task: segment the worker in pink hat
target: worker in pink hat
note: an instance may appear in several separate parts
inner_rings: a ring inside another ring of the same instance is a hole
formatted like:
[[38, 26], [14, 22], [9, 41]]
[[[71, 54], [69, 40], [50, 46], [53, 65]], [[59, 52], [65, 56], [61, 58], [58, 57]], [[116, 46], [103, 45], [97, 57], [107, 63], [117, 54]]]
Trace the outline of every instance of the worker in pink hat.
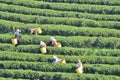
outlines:
[[52, 38], [51, 36], [50, 41], [52, 41], [52, 46], [54, 46], [54, 48], [57, 44], [57, 40], [53, 37]]

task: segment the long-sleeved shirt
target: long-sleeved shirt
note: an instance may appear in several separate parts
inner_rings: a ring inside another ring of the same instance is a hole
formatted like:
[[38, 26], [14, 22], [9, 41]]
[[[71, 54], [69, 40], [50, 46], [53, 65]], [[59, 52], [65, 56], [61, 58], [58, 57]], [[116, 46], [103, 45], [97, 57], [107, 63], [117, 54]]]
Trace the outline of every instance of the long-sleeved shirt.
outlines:
[[52, 46], [56, 46], [57, 45], [57, 41], [55, 40], [56, 39], [52, 40]]
[[19, 40], [21, 36], [19, 32], [17, 30], [14, 34], [14, 37], [18, 39], [16, 40]]
[[82, 62], [79, 60], [78, 59], [77, 67], [82, 67]]
[[53, 63], [57, 63], [60, 62], [60, 59], [56, 57], [52, 58], [54, 59]]

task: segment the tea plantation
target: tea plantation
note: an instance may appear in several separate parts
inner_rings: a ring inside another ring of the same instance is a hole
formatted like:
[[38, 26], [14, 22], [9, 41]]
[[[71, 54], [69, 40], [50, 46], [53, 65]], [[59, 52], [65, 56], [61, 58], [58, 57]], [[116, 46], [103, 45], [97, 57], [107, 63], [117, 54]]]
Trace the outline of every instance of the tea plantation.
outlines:
[[[32, 80], [120, 80], [120, 0], [0, 0], [0, 80], [25, 80], [27, 79]], [[14, 33], [16, 29], [21, 29], [21, 40], [20, 44], [16, 47], [11, 43], [11, 39], [14, 37]], [[77, 58], [81, 60], [83, 64], [83, 73], [81, 74], [75, 72], [76, 66], [76, 62]], [[62, 48], [52, 47], [49, 40], [52, 35], [56, 40], [62, 44]], [[32, 34], [31, 36], [28, 32], [28, 28], [39, 28], [39, 26], [42, 30], [42, 34], [36, 35]], [[47, 53], [43, 55], [40, 51], [40, 47], [39, 43], [42, 39], [47, 45]], [[66, 60], [66, 64], [56, 63], [57, 64], [52, 64], [53, 59], [53, 55], [55, 55], [59, 58], [63, 58]]]

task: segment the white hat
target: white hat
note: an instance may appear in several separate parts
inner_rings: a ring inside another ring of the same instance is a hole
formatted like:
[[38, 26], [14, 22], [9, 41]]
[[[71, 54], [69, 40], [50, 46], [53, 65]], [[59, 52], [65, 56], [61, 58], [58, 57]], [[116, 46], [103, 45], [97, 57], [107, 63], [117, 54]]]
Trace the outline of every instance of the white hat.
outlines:
[[53, 57], [53, 58], [57, 58], [54, 54]]
[[44, 41], [40, 41], [40, 44], [44, 43], [42, 42]]
[[51, 36], [50, 41], [55, 40], [56, 40], [53, 36], [52, 38]]
[[22, 32], [18, 29], [15, 31], [20, 32]]

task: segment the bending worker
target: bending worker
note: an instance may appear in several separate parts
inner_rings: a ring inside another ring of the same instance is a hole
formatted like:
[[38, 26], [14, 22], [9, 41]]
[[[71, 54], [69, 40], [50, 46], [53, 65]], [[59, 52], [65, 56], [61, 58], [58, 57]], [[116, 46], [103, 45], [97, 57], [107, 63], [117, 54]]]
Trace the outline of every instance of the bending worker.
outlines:
[[20, 32], [21, 32], [18, 28], [14, 34], [14, 38], [18, 39], [17, 40], [17, 44], [14, 46], [17, 46], [20, 42], [21, 34], [20, 36]]
[[52, 38], [51, 36], [50, 41], [52, 41], [52, 46], [54, 46], [54, 48], [57, 44], [57, 40], [53, 37]]
[[60, 60], [61, 59], [57, 58], [58, 57], [53, 55], [53, 60], [52, 64], [57, 63], [61, 62], [60, 61]]
[[50, 40], [52, 42], [52, 46], [55, 47], [61, 47], [61, 43], [60, 42], [56, 42], [58, 41], [53, 37], [51, 37]]
[[41, 53], [44, 53], [42, 54], [47, 53], [46, 48], [46, 44], [42, 41], [40, 41], [40, 49]]
[[77, 67], [76, 72], [79, 73], [83, 73], [83, 69], [82, 62], [78, 59], [76, 67]]

